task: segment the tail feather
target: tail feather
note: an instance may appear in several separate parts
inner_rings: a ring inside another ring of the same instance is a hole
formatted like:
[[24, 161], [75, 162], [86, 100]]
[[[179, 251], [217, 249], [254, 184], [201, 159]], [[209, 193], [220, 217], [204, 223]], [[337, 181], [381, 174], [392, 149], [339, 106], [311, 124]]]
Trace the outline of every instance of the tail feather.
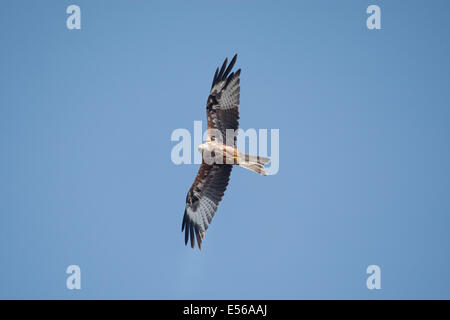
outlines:
[[265, 170], [264, 165], [270, 162], [270, 159], [265, 157], [256, 156], [240, 153], [238, 159], [238, 165], [242, 167], [250, 170], [265, 176], [267, 176], [267, 174]]
[[264, 165], [270, 163], [270, 159], [265, 157], [257, 156], [246, 154], [242, 154], [240, 155], [241, 160], [245, 161], [246, 162], [256, 162]]

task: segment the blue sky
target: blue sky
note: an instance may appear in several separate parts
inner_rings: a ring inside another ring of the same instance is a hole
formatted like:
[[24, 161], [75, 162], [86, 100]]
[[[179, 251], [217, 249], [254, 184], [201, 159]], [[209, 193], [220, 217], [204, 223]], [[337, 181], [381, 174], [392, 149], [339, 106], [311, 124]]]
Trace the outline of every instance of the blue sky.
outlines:
[[[3, 1], [0, 13], [0, 153], [0, 298], [38, 298], [81, 299], [108, 298], [153, 299], [295, 299], [322, 298], [361, 299], [450, 298], [450, 236], [448, 232], [450, 207], [449, 87], [450, 83], [448, 1], [225, 1], [40, 1]], [[193, 129], [193, 120], [205, 120], [205, 104], [215, 67], [238, 52], [237, 67], [241, 68], [241, 127], [280, 129], [280, 169], [278, 175], [263, 177], [238, 167], [233, 170], [230, 185], [208, 232], [201, 252], [184, 246], [181, 224], [186, 194], [197, 172], [198, 165], [174, 165], [170, 159], [172, 131], [177, 128]], [[82, 274], [82, 290], [66, 290], [66, 266], [79, 264]], [[366, 7], [372, 3], [381, 6], [381, 30], [366, 29]], [[81, 6], [81, 30], [66, 29], [66, 8], [73, 3]], [[366, 267], [372, 264], [381, 266], [381, 290], [366, 289]]]

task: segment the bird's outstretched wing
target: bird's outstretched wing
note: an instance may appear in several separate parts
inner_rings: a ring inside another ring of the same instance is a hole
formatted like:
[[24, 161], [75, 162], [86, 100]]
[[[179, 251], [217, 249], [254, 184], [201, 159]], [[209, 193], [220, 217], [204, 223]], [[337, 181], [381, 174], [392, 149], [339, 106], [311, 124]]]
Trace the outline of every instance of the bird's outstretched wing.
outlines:
[[209, 165], [203, 162], [200, 167], [198, 174], [186, 197], [186, 205], [182, 225], [182, 231], [185, 231], [185, 242], [186, 246], [190, 237], [191, 247], [195, 248], [195, 237], [201, 250], [203, 236], [208, 228], [227, 187], [232, 168], [232, 165], [223, 164], [219, 165], [217, 164]]
[[220, 134], [221, 136], [221, 143], [229, 145], [235, 145], [236, 141], [236, 136], [226, 139], [226, 129], [232, 129], [236, 131], [239, 125], [239, 113], [240, 91], [240, 75], [241, 69], [239, 69], [235, 72], [230, 73], [237, 59], [237, 55], [235, 55], [227, 68], [227, 60], [226, 58], [221, 68], [217, 68], [214, 76], [210, 93], [207, 102], [206, 112], [207, 116], [208, 140], [217, 140], [216, 136]]

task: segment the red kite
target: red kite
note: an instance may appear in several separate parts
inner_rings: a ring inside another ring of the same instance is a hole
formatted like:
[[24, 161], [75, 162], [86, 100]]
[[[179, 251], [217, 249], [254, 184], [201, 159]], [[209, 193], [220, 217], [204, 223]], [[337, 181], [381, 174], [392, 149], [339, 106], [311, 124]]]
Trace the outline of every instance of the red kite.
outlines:
[[206, 107], [208, 133], [206, 142], [198, 147], [202, 155], [202, 163], [195, 180], [186, 197], [186, 206], [182, 223], [182, 231], [185, 231], [185, 245], [190, 240], [192, 249], [195, 247], [195, 237], [200, 250], [202, 246], [202, 241], [227, 187], [233, 165], [240, 166], [263, 175], [267, 175], [264, 169], [264, 165], [270, 162], [270, 159], [238, 152], [236, 145], [236, 134], [239, 122], [240, 80], [241, 68], [234, 72], [230, 73], [237, 59], [237, 55], [235, 55], [228, 66], [226, 58], [220, 70], [216, 69]]

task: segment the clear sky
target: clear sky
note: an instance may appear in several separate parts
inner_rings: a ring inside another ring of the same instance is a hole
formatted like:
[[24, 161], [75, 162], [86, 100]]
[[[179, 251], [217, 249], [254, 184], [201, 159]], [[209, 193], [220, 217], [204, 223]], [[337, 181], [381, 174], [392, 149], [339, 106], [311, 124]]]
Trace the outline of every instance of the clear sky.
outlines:
[[[0, 298], [62, 298], [210, 299], [397, 298], [450, 298], [450, 143], [449, 1], [250, 1], [89, 1], [85, 0], [23, 1], [7, 0], [0, 5]], [[215, 68], [238, 52], [237, 67], [241, 68], [241, 127], [280, 129], [280, 169], [277, 175], [263, 177], [241, 168], [234, 168], [228, 189], [204, 241], [202, 252], [185, 247], [181, 225], [187, 192], [197, 172], [198, 165], [174, 165], [170, 159], [172, 131], [177, 128], [193, 129], [194, 120], [205, 120], [205, 104]], [[81, 267], [82, 290], [66, 289], [66, 267], [73, 264]], [[81, 30], [66, 29], [66, 8], [73, 3], [81, 7]], [[373, 3], [381, 7], [381, 30], [366, 29], [366, 8]], [[381, 267], [381, 290], [366, 289], [366, 267], [373, 264]]]

